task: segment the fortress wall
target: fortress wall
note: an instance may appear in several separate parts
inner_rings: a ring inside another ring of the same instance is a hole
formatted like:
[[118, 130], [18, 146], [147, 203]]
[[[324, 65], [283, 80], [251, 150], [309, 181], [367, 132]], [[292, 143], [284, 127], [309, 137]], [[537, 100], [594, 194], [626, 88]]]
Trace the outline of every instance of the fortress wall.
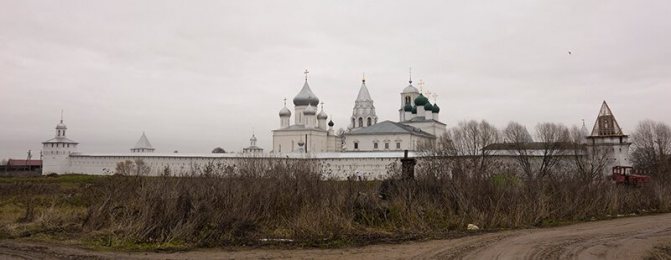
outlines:
[[321, 172], [325, 178], [346, 179], [350, 177], [365, 179], [381, 179], [387, 176], [389, 168], [400, 168], [400, 158], [389, 157], [383, 158], [367, 157], [345, 158], [295, 158], [261, 157], [257, 158], [251, 157], [222, 157], [210, 156], [204, 157], [192, 156], [169, 156], [135, 155], [116, 156], [112, 155], [71, 155], [67, 160], [66, 167], [62, 173], [73, 173], [99, 175], [110, 175], [116, 172], [117, 163], [125, 161], [134, 161], [140, 159], [151, 169], [150, 175], [160, 175], [167, 166], [174, 175], [193, 173], [195, 169], [201, 169], [209, 164], [235, 167], [248, 162], [250, 160], [303, 160], [316, 162]]

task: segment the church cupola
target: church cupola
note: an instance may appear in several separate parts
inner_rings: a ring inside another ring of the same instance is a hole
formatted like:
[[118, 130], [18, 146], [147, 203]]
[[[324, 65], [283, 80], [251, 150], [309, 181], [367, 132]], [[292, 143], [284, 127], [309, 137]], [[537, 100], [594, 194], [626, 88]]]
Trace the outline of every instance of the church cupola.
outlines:
[[436, 104], [438, 103], [434, 103], [433, 105], [432, 114], [433, 112], [432, 118], [437, 121], [439, 121], [439, 115], [440, 109], [438, 105]]
[[295, 106], [295, 125], [307, 125], [303, 117], [304, 113], [303, 113], [307, 106], [311, 106], [315, 107], [319, 104], [319, 100], [316, 96], [312, 91], [309, 85], [308, 80], [308, 75], [309, 71], [306, 69], [304, 73], [305, 75], [305, 81], [303, 86], [299, 93], [294, 97], [293, 102]]
[[420, 93], [415, 99], [414, 102], [416, 106], [423, 106], [430, 102], [429, 101], [424, 95]]
[[326, 130], [326, 120], [328, 119], [328, 115], [325, 113], [324, 108], [324, 104], [322, 101], [321, 106], [322, 104], [321, 110], [317, 115], [318, 127], [321, 129]]
[[427, 102], [424, 106], [425, 111], [427, 111], [432, 112], [433, 110], [433, 105], [429, 102]]
[[404, 108], [404, 112], [412, 112], [413, 108], [413, 106], [409, 103], [405, 105]]
[[290, 122], [291, 112], [286, 106], [286, 97], [284, 100], [284, 107], [280, 110], [279, 114], [280, 120], [280, 126], [281, 128], [285, 128], [289, 126]]
[[425, 119], [430, 120], [434, 119], [433, 118], [433, 115], [432, 110], [433, 112], [433, 107], [431, 103], [427, 100], [426, 104], [422, 107], [424, 107], [425, 115]]
[[315, 114], [316, 116], [317, 111], [315, 107], [314, 107], [310, 104], [309, 103], [307, 107], [303, 112], [303, 114], [305, 126], [307, 128], [313, 128], [315, 127], [316, 119]]
[[364, 76], [357, 96], [353, 110], [352, 117], [351, 116], [352, 124], [351, 128], [367, 127], [377, 123], [378, 118], [377, 117], [375, 109], [374, 102], [371, 97], [368, 89], [366, 85], [366, 80]]
[[316, 109], [312, 105], [308, 105], [308, 107], [304, 110], [303, 114], [307, 116], [308, 115], [315, 115], [316, 113]]
[[308, 79], [307, 74], [308, 76], [309, 71], [306, 69], [304, 73], [305, 75], [305, 81], [303, 86], [299, 93], [294, 97], [293, 102], [295, 106], [305, 106], [309, 105], [316, 106], [319, 104], [319, 100], [316, 96], [312, 91], [308, 83]]
[[58, 125], [57, 123], [56, 130], [56, 136], [59, 137], [65, 137], [66, 135], [67, 126], [64, 124], [62, 118]]

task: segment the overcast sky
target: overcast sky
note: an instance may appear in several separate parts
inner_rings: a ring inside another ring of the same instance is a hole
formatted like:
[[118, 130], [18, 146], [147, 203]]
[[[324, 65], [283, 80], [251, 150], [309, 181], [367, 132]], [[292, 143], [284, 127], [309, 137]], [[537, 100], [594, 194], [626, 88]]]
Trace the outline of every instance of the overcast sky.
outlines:
[[53, 137], [63, 108], [70, 138], [79, 142], [81, 152], [128, 152], [144, 131], [158, 152], [208, 153], [217, 145], [233, 152], [247, 145], [254, 130], [260, 147], [271, 150], [272, 130], [279, 126], [278, 114], [284, 97], [291, 100], [302, 87], [305, 67], [310, 70], [310, 85], [339, 129], [347, 126], [363, 72], [381, 120], [398, 120], [401, 90], [407, 85], [408, 67], [412, 67], [414, 81], [424, 80], [426, 89], [438, 94], [441, 120], [451, 127], [466, 119], [485, 119], [502, 128], [510, 121], [517, 121], [532, 129], [539, 121], [580, 125], [583, 118], [591, 128], [602, 101], [606, 100], [626, 133], [630, 133], [642, 118], [671, 122], [671, 1], [382, 1], [71, 1], [1, 1], [0, 11], [0, 158], [25, 158], [26, 150], [40, 151], [42, 142]]

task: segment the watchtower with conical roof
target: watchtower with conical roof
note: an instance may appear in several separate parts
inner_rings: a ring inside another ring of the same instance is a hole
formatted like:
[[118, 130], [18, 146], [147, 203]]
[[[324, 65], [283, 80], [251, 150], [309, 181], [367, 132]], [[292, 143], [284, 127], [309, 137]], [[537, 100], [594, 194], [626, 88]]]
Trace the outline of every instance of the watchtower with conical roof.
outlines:
[[140, 138], [134, 147], [129, 150], [133, 153], [151, 153], [155, 151], [151, 144], [146, 136], [147, 135], [143, 132]]
[[628, 140], [628, 136], [624, 134], [621, 128], [606, 101], [603, 102], [591, 133], [587, 138], [587, 145], [591, 148], [590, 152], [593, 157], [595, 151], [599, 151], [601, 153], [606, 153], [609, 155], [604, 170], [607, 174], [613, 166], [630, 166], [631, 164], [629, 157], [629, 148], [631, 144]]

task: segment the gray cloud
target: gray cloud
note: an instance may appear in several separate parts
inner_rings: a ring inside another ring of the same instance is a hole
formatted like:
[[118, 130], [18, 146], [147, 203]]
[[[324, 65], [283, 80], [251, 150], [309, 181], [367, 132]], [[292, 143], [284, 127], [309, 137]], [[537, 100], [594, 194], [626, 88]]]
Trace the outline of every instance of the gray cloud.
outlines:
[[84, 152], [127, 152], [144, 130], [159, 151], [208, 152], [217, 145], [233, 151], [247, 145], [252, 131], [256, 132], [261, 146], [269, 148], [272, 140], [270, 131], [279, 125], [278, 113], [284, 97], [291, 99], [301, 87], [304, 67], [310, 68], [311, 85], [338, 127], [346, 127], [363, 71], [381, 119], [396, 120], [400, 92], [407, 83], [407, 67], [412, 66], [415, 80], [424, 79], [427, 88], [438, 94], [442, 120], [450, 126], [467, 119], [486, 119], [501, 127], [513, 119], [531, 127], [544, 120], [579, 125], [581, 118], [592, 124], [602, 100], [607, 100], [625, 131], [631, 131], [639, 120], [647, 118], [671, 122], [668, 103], [671, 72], [670, 1], [652, 1], [398, 1], [210, 1], [189, 2], [185, 1], [2, 1], [0, 5], [0, 113], [4, 127], [0, 128], [0, 158], [24, 156], [26, 149], [39, 150], [41, 142], [52, 137], [60, 112], [64, 108], [69, 137], [80, 142]]

